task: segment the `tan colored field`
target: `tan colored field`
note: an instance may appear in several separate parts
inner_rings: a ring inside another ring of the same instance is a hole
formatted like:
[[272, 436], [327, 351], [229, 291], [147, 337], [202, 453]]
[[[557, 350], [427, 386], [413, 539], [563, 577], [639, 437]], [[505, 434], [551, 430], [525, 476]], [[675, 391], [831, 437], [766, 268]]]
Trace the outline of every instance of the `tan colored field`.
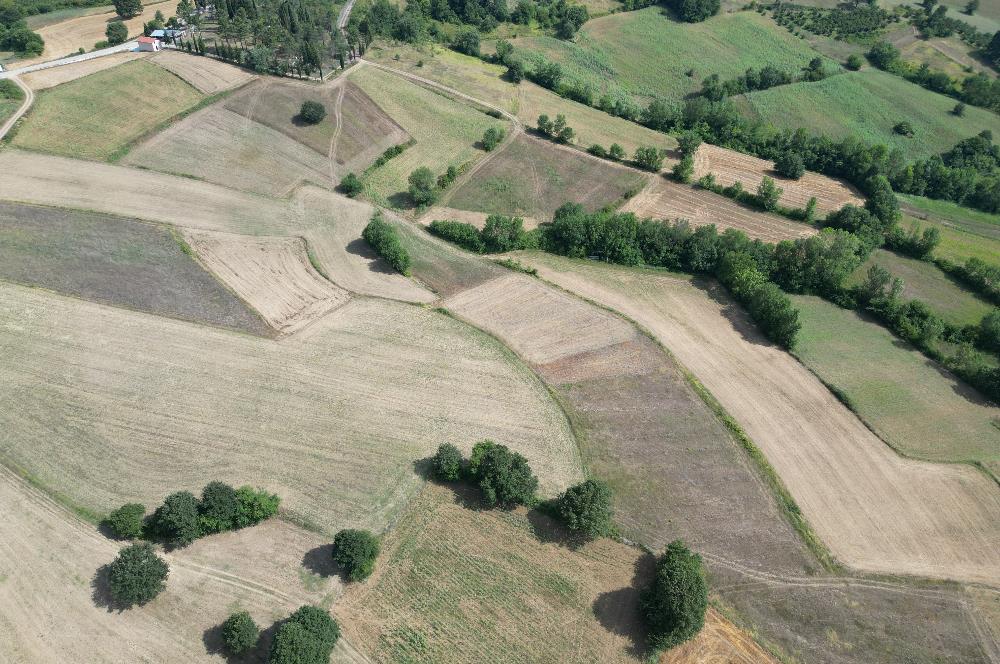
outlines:
[[[371, 206], [313, 187], [301, 188], [289, 202], [240, 192], [205, 182], [147, 171], [12, 150], [0, 151], [0, 198], [63, 207], [102, 211], [169, 223], [185, 228], [251, 235], [288, 235], [304, 237], [328, 277], [336, 284], [352, 292], [410, 301], [429, 302], [436, 298], [429, 291], [392, 270], [373, 254], [361, 238], [361, 232], [373, 212]], [[183, 204], [153, 205], [150, 201], [183, 201]]]
[[777, 661], [764, 650], [745, 632], [739, 629], [713, 608], [709, 606], [703, 630], [694, 639], [667, 652], [660, 659], [658, 664], [773, 664]]
[[[484, 212], [476, 212], [465, 210], [461, 210], [444, 206], [433, 206], [417, 221], [424, 225], [428, 225], [435, 220], [453, 220], [471, 224], [481, 229], [485, 226], [485, 222], [489, 215]], [[524, 229], [531, 229], [537, 227], [539, 223], [538, 220], [532, 217], [520, 217], [524, 220]]]
[[210, 95], [241, 86], [256, 78], [254, 74], [234, 65], [209, 57], [203, 57], [176, 50], [164, 50], [152, 57], [151, 61], [180, 77], [204, 94]]
[[780, 204], [794, 208], [805, 208], [811, 196], [816, 198], [818, 211], [825, 213], [837, 210], [847, 204], [862, 205], [865, 201], [854, 188], [840, 181], [808, 171], [798, 180], [783, 178], [774, 172], [772, 162], [708, 144], [702, 144], [694, 155], [695, 179], [713, 172], [719, 185], [728, 186], [741, 181], [745, 190], [755, 192], [764, 176], [771, 176], [783, 191]]
[[332, 180], [329, 158], [269, 127], [249, 120], [219, 105], [213, 105], [194, 114], [158, 133], [135, 148], [122, 160], [123, 164], [194, 177], [225, 186], [273, 196], [287, 196], [295, 188], [306, 182], [332, 188], [337, 182]]
[[677, 183], [665, 177], [654, 177], [648, 186], [624, 205], [620, 210], [634, 213], [638, 216], [669, 220], [686, 219], [695, 227], [714, 223], [720, 231], [732, 228], [742, 231], [751, 237], [771, 242], [810, 236], [818, 231], [803, 223], [794, 222], [778, 216], [750, 210], [723, 196], [712, 192]]
[[281, 495], [289, 513], [328, 533], [344, 527], [384, 528], [422, 483], [413, 465], [447, 440], [468, 452], [476, 441], [489, 437], [525, 454], [539, 475], [541, 493], [549, 496], [581, 478], [579, 454], [565, 418], [534, 375], [491, 339], [461, 323], [428, 309], [379, 299], [357, 299], [281, 343], [85, 302], [11, 285], [0, 285], [0, 341], [6, 357], [0, 372], [0, 428], [6, 432], [0, 460], [21, 468], [83, 508], [100, 513], [131, 499], [153, 505], [174, 489], [199, 489], [211, 479], [266, 486]]
[[[264, 629], [305, 603], [327, 604], [343, 592], [338, 579], [319, 576], [304, 565], [304, 559], [325, 542], [321, 537], [276, 519], [253, 528], [204, 538], [185, 549], [163, 555], [170, 567], [166, 590], [150, 604], [119, 613], [95, 604], [94, 580], [97, 569], [113, 560], [121, 544], [108, 539], [6, 469], [0, 466], [0, 504], [5, 505], [5, 516], [0, 526], [0, 651], [6, 661], [33, 664], [56, 662], [223, 662], [217, 637], [205, 635], [236, 609], [247, 610]], [[337, 647], [332, 662], [364, 662], [345, 637]]]
[[[119, 18], [114, 12], [77, 17], [37, 29], [38, 34], [43, 38], [45, 45], [41, 56], [16, 62], [18, 67], [56, 59], [74, 54], [81, 48], [88, 51], [93, 49], [96, 43], [106, 39], [105, 31], [108, 23]], [[158, 9], [168, 16], [175, 14], [176, 4], [171, 0], [165, 0], [161, 2], [144, 3], [144, 10], [141, 15], [124, 21], [130, 37], [141, 36], [144, 22], [148, 22]]]
[[305, 244], [300, 238], [278, 237], [255, 237], [216, 233], [188, 231], [185, 238], [201, 260], [213, 273], [259, 313], [270, 325], [283, 334], [290, 334], [300, 330], [348, 301], [348, 293], [325, 279], [310, 265]]
[[148, 57], [148, 53], [126, 51], [62, 66], [31, 72], [20, 77], [29, 87], [36, 91], [50, 88], [122, 64], [131, 60]]
[[539, 269], [544, 278], [630, 316], [653, 333], [707, 387], [763, 451], [822, 540], [842, 563], [862, 570], [994, 583], [1000, 582], [1000, 490], [986, 475], [967, 467], [904, 460], [877, 438], [808, 371], [790, 356], [765, 341], [737, 307], [715, 286], [697, 284], [685, 278], [649, 271], [635, 271], [539, 254], [524, 254], [519, 259]]

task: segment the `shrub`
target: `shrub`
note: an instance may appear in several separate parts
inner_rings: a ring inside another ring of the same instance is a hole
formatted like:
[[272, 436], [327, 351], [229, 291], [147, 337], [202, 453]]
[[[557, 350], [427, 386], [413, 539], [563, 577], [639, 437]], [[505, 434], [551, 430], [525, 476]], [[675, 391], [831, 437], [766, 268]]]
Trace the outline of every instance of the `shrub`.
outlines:
[[613, 143], [609, 149], [609, 154], [610, 158], [617, 161], [621, 161], [626, 157], [626, 153], [623, 147], [616, 143]]
[[456, 481], [460, 478], [462, 469], [462, 456], [458, 448], [453, 445], [445, 443], [440, 445], [432, 460], [432, 466], [434, 475], [438, 480], [449, 482]]
[[380, 548], [378, 539], [368, 531], [352, 529], [346, 529], [336, 533], [333, 544], [333, 558], [344, 570], [346, 578], [350, 581], [361, 581], [368, 577], [373, 571]]
[[434, 220], [428, 227], [429, 232], [441, 238], [454, 243], [469, 251], [477, 253], [484, 253], [485, 247], [481, 239], [480, 230], [470, 223], [447, 220]]
[[591, 537], [595, 537], [607, 534], [612, 531], [612, 492], [606, 483], [600, 480], [590, 479], [569, 488], [559, 500], [557, 508], [561, 518], [571, 530], [579, 531]]
[[707, 607], [707, 588], [700, 556], [691, 553], [679, 539], [667, 545], [665, 553], [657, 560], [655, 576], [650, 586], [644, 590], [640, 598], [640, 605], [648, 630], [651, 647], [659, 650], [673, 647], [694, 637], [702, 628]]
[[302, 103], [300, 110], [300, 118], [308, 124], [317, 124], [323, 120], [326, 116], [326, 110], [324, 105], [318, 101], [307, 100]]
[[651, 172], [657, 172], [662, 168], [663, 156], [657, 148], [649, 146], [644, 146], [637, 149], [634, 156], [634, 161], [638, 167]]
[[203, 490], [201, 502], [198, 507], [200, 532], [204, 534], [221, 532], [235, 528], [239, 506], [236, 490], [231, 486], [221, 482], [210, 482]]
[[294, 622], [286, 622], [278, 628], [273, 641], [269, 660], [271, 664], [325, 664], [329, 662], [330, 652], [325, 650], [319, 640], [302, 625]]
[[385, 260], [395, 269], [403, 274], [408, 274], [410, 265], [410, 256], [400, 241], [396, 229], [382, 218], [381, 212], [377, 211], [363, 231], [363, 239]]
[[457, 34], [455, 40], [452, 45], [453, 49], [464, 54], [476, 57], [480, 57], [480, 33], [475, 27], [467, 27], [460, 30]]
[[483, 451], [475, 466], [475, 476], [482, 491], [484, 504], [489, 507], [511, 507], [518, 504], [533, 504], [534, 495], [538, 482], [526, 460], [522, 455], [512, 452], [505, 446], [497, 444], [490, 444]]
[[505, 138], [505, 133], [503, 129], [498, 127], [490, 127], [485, 132], [482, 139], [483, 148], [487, 151], [491, 151]]
[[587, 148], [587, 152], [592, 155], [602, 158], [607, 159], [609, 155], [608, 151], [602, 146], [598, 144], [593, 144]]
[[186, 491], [181, 491], [170, 495], [165, 499], [163, 504], [155, 511], [152, 520], [155, 533], [166, 541], [170, 546], [181, 547], [188, 545], [201, 535], [198, 510], [198, 501], [194, 495]]
[[952, 114], [958, 117], [964, 116], [966, 106], [963, 102], [959, 102], [954, 106], [952, 110]]
[[677, 10], [681, 19], [687, 22], [698, 22], [703, 21], [719, 12], [720, 6], [720, 0], [678, 0], [677, 5]]
[[363, 190], [363, 185], [360, 179], [357, 175], [352, 172], [343, 177], [339, 185], [342, 192], [349, 197], [353, 198]]
[[167, 563], [157, 556], [149, 543], [137, 543], [123, 548], [116, 559], [110, 565], [108, 579], [110, 592], [115, 601], [127, 607], [144, 604], [156, 597], [164, 589], [169, 570]]
[[143, 533], [143, 520], [145, 513], [145, 506], [141, 504], [128, 503], [110, 513], [105, 522], [116, 537], [123, 539], [135, 539], [141, 537]]
[[280, 499], [276, 494], [272, 494], [262, 489], [256, 490], [249, 486], [242, 486], [236, 492], [237, 500], [236, 527], [241, 528], [255, 525], [275, 515], [280, 505]]
[[758, 187], [756, 195], [757, 202], [764, 210], [771, 211], [776, 209], [781, 196], [783, 192], [781, 188], [778, 188], [772, 178], [765, 176]]
[[297, 610], [289, 617], [288, 622], [302, 626], [305, 630], [315, 638], [327, 652], [331, 651], [340, 637], [340, 629], [338, 624], [326, 610], [316, 606], [304, 605]]
[[795, 179], [799, 179], [805, 174], [805, 167], [803, 159], [798, 153], [791, 151], [785, 151], [780, 154], [775, 162], [775, 170], [784, 177]]
[[855, 71], [859, 70], [863, 64], [863, 60], [859, 55], [855, 54], [851, 54], [846, 60], [845, 67], [850, 70]]
[[979, 325], [978, 334], [978, 344], [983, 348], [991, 351], [1000, 353], [1000, 309], [995, 309], [983, 317]]
[[702, 139], [700, 135], [693, 131], [687, 131], [678, 136], [678, 143], [680, 152], [684, 155], [693, 155], [701, 145]]
[[259, 637], [259, 629], [248, 612], [242, 611], [231, 614], [222, 624], [222, 637], [227, 650], [232, 655], [241, 655], [257, 645]]
[[512, 217], [501, 215], [490, 215], [487, 219], [481, 234], [482, 242], [487, 252], [494, 253], [509, 251], [521, 248], [525, 233], [523, 229], [523, 219], [518, 217]]
[[685, 183], [689, 183], [694, 171], [693, 157], [689, 154], [685, 154], [682, 158], [672, 169], [672, 175], [678, 182]]
[[111, 21], [106, 28], [106, 38], [109, 45], [115, 45], [123, 43], [128, 37], [128, 29], [122, 21]]
[[914, 134], [914, 130], [912, 124], [908, 121], [904, 120], [896, 124], [893, 128], [894, 133], [904, 136], [908, 137], [912, 137]]
[[428, 167], [420, 167], [412, 171], [408, 179], [410, 196], [417, 206], [429, 205], [434, 202], [436, 198], [435, 181], [434, 175]]
[[453, 166], [449, 165], [444, 173], [437, 177], [437, 187], [442, 190], [448, 187], [458, 176], [458, 170]]
[[141, 0], [113, 0], [113, 4], [115, 8], [117, 15], [123, 18], [132, 18], [143, 13], [143, 6]]

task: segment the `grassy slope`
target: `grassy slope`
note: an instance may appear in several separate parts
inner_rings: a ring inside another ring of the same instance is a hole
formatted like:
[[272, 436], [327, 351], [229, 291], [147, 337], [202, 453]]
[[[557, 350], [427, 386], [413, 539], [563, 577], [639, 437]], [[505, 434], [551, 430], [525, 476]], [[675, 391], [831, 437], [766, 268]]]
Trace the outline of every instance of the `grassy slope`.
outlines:
[[[590, 83], [598, 90], [607, 89], [610, 81], [627, 93], [644, 97], [660, 96], [677, 99], [700, 88], [700, 80], [715, 72], [725, 80], [741, 74], [749, 67], [759, 68], [767, 63], [782, 69], [797, 70], [818, 54], [803, 41], [796, 38], [768, 18], [749, 12], [721, 15], [700, 23], [688, 24], [673, 20], [660, 6], [612, 15], [587, 23], [573, 43], [546, 37], [532, 37], [517, 40], [514, 45], [543, 54], [563, 65], [567, 75]], [[695, 69], [695, 77], [685, 76], [689, 69]]]
[[989, 303], [981, 299], [958, 284], [931, 262], [913, 259], [888, 251], [878, 250], [851, 276], [850, 283], [861, 283], [871, 265], [877, 264], [889, 270], [894, 276], [904, 279], [903, 297], [922, 300], [947, 321], [957, 325], [976, 324], [993, 308]]
[[38, 94], [35, 104], [14, 139], [14, 144], [20, 147], [80, 158], [108, 160], [134, 140], [176, 114], [196, 104], [203, 97], [199, 92], [176, 76], [153, 64], [139, 59], [76, 80]]
[[[782, 128], [795, 129], [801, 127], [839, 139], [852, 135], [867, 143], [883, 143], [902, 150], [906, 159], [925, 158], [949, 149], [960, 140], [976, 134], [985, 129], [1000, 133], [1000, 117], [984, 109], [968, 107], [963, 117], [956, 117], [950, 112], [956, 103], [954, 99], [927, 90], [893, 75], [874, 69], [830, 77], [817, 83], [799, 83], [748, 94], [738, 99], [747, 111]], [[895, 134], [892, 129], [901, 120], [908, 120], [914, 127], [915, 135], [909, 138]]]
[[935, 250], [935, 256], [963, 264], [969, 257], [976, 257], [991, 263], [1000, 263], [1000, 215], [989, 214], [944, 201], [937, 201], [921, 197], [901, 195], [900, 199], [904, 206], [910, 210], [912, 216], [906, 215], [900, 224], [905, 228], [931, 226], [938, 228], [941, 234], [941, 242]]
[[795, 355], [827, 383], [839, 389], [850, 401], [863, 420], [892, 445], [906, 455], [937, 461], [999, 461], [1000, 457], [1000, 430], [990, 422], [1000, 416], [1000, 409], [976, 402], [978, 397], [916, 351], [903, 344], [882, 327], [821, 299], [809, 296], [792, 296], [799, 310], [802, 327]]

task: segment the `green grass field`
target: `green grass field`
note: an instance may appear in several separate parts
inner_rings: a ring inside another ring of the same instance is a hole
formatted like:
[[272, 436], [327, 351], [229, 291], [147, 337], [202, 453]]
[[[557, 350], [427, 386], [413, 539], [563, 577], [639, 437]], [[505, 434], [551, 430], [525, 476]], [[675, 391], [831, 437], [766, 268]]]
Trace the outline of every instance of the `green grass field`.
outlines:
[[1000, 263], [1000, 216], [975, 210], [944, 201], [938, 201], [920, 197], [899, 195], [906, 214], [900, 223], [903, 228], [932, 226], [938, 229], [941, 235], [941, 241], [933, 255], [958, 263], [964, 263], [968, 258], [975, 257], [990, 263]]
[[1000, 418], [1000, 409], [982, 403], [977, 395], [915, 350], [902, 343], [883, 327], [817, 297], [793, 296], [802, 324], [795, 355], [829, 385], [833, 385], [846, 397], [863, 420], [896, 449], [909, 456], [937, 461], [1000, 461], [1000, 430], [991, 421]]
[[6, 80], [0, 81], [0, 124], [7, 120], [22, 105], [24, 97], [24, 93], [14, 82]]
[[[770, 19], [751, 12], [720, 15], [700, 23], [688, 24], [673, 20], [660, 6], [616, 14], [588, 22], [580, 31], [574, 43], [547, 37], [530, 37], [516, 40], [514, 45], [561, 63], [568, 76], [590, 83], [598, 90], [616, 89], [643, 98], [664, 97], [676, 100], [700, 88], [702, 79], [715, 72], [725, 80], [741, 74], [749, 67], [757, 68], [770, 64], [784, 70], [798, 70], [819, 54], [803, 41], [793, 36]], [[693, 69], [695, 75], [688, 77], [685, 72]]]
[[[954, 99], [927, 90], [893, 75], [875, 69], [833, 76], [817, 83], [800, 83], [747, 94], [736, 99], [747, 115], [759, 117], [781, 128], [796, 129], [801, 127], [839, 139], [853, 136], [867, 143], [883, 143], [902, 150], [906, 160], [925, 158], [949, 149], [959, 141], [987, 129], [1000, 134], [1000, 116], [984, 109], [968, 107], [963, 117], [956, 117], [950, 113], [956, 103]], [[910, 121], [915, 131], [914, 137], [904, 137], [893, 132], [893, 127], [902, 120]]]
[[38, 93], [35, 103], [13, 140], [15, 146], [78, 158], [108, 160], [120, 154], [131, 143], [173, 116], [197, 104], [202, 96], [197, 90], [169, 71], [143, 60], [135, 60]]
[[877, 250], [851, 277], [849, 284], [861, 282], [871, 265], [876, 264], [885, 268], [904, 281], [903, 297], [919, 299], [925, 302], [948, 322], [958, 325], [976, 324], [993, 309], [992, 305], [961, 286], [932, 263], [902, 256], [889, 251]]

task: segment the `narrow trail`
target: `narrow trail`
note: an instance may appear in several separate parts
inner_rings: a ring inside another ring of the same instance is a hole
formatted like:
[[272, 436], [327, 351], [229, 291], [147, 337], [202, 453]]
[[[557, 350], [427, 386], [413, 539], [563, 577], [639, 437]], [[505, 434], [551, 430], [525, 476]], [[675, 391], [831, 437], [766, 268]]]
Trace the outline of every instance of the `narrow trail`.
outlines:
[[330, 142], [328, 153], [328, 161], [331, 185], [336, 186], [337, 182], [335, 164], [335, 157], [343, 126], [343, 120], [342, 105], [346, 90], [346, 86], [340, 84], [334, 108], [335, 118], [335, 130]]
[[0, 128], [0, 139], [3, 139], [16, 122], [25, 114], [33, 103], [34, 99], [34, 94], [30, 87], [25, 84], [17, 75], [6, 77], [12, 80], [25, 94], [25, 98], [21, 106]]

